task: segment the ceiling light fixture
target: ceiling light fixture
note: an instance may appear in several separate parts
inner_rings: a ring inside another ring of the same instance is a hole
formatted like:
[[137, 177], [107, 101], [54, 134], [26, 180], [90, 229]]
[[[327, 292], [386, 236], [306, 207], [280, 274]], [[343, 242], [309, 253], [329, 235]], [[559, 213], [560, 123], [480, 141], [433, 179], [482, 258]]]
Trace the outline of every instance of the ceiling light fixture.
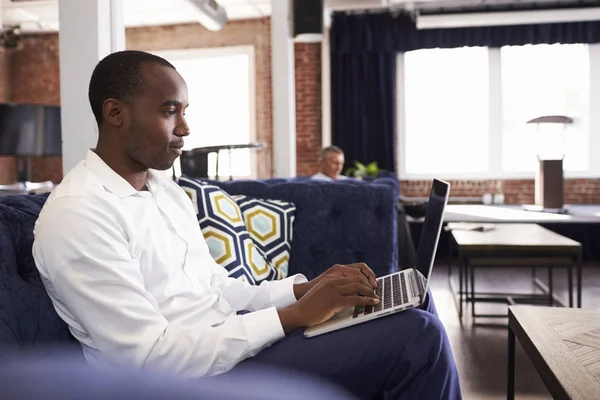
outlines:
[[199, 23], [209, 30], [214, 31], [219, 31], [227, 24], [228, 20], [227, 14], [223, 6], [219, 4], [216, 0], [187, 0], [199, 10], [198, 19]]
[[600, 7], [589, 7], [587, 8], [522, 11], [490, 12], [480, 12], [457, 14], [445, 14], [417, 15], [416, 23], [417, 29], [455, 28], [468, 27], [495, 26], [503, 26], [537, 24], [560, 23], [590, 21], [600, 21]]

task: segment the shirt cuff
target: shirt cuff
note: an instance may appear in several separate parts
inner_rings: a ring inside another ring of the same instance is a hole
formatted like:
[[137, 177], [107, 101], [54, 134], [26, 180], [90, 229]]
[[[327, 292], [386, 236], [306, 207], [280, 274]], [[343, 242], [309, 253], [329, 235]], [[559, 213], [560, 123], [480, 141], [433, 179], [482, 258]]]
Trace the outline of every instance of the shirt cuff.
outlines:
[[275, 342], [285, 337], [285, 333], [283, 329], [276, 307], [271, 307], [265, 309], [249, 313], [242, 316], [247, 338], [253, 356]]
[[279, 309], [294, 304], [297, 300], [295, 296], [293, 287], [297, 284], [308, 282], [307, 278], [301, 274], [297, 274], [278, 281], [272, 281], [270, 291], [270, 300], [272, 305]]

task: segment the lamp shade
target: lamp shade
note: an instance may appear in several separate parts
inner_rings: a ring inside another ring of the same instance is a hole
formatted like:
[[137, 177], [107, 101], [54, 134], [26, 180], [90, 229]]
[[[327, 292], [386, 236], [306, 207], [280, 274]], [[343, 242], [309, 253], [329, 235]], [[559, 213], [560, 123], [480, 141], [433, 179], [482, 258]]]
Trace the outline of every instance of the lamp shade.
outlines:
[[537, 139], [536, 137], [537, 147], [538, 159], [543, 160], [561, 160], [565, 157], [566, 141], [566, 126], [574, 123], [574, 119], [570, 117], [561, 115], [547, 115], [528, 120], [527, 124], [537, 126]]
[[555, 115], [551, 115], [547, 116], [543, 116], [535, 118], [527, 122], [527, 124], [561, 124], [566, 125], [571, 124], [575, 121], [573, 119], [567, 116]]
[[61, 156], [62, 152], [60, 107], [55, 106], [10, 104], [0, 104], [0, 155], [27, 156]]

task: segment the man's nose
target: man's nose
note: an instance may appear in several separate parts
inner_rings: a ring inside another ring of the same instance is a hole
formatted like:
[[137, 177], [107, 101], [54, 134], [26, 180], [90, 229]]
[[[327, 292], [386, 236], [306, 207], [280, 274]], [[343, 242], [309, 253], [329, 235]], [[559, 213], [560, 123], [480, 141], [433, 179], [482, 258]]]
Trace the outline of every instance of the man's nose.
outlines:
[[191, 132], [189, 127], [186, 121], [182, 119], [175, 129], [174, 134], [178, 136], [185, 136], [183, 137], [190, 135]]

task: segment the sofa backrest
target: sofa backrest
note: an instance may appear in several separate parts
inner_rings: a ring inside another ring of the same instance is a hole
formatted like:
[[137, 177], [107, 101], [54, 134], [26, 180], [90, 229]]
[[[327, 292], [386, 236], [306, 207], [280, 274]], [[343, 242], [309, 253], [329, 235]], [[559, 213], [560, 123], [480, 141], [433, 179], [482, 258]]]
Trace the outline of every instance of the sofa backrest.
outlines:
[[329, 182], [305, 179], [278, 179], [266, 180], [237, 180], [226, 182], [208, 181], [219, 186], [231, 195], [242, 194], [258, 198], [283, 200], [293, 202], [296, 206], [292, 246], [290, 258], [289, 274], [302, 273], [311, 279], [336, 263], [344, 264], [365, 261], [378, 276], [387, 274], [397, 269], [398, 258], [397, 249], [397, 219], [396, 210], [398, 187], [390, 178], [366, 183], [358, 181], [347, 181]]
[[0, 348], [17, 346], [38, 347], [48, 351], [54, 346], [62, 346], [65, 342], [72, 340], [67, 326], [56, 313], [41, 280], [32, 256], [33, 230], [35, 222], [43, 205], [47, 198], [47, 194], [42, 195], [21, 195], [0, 197]]

